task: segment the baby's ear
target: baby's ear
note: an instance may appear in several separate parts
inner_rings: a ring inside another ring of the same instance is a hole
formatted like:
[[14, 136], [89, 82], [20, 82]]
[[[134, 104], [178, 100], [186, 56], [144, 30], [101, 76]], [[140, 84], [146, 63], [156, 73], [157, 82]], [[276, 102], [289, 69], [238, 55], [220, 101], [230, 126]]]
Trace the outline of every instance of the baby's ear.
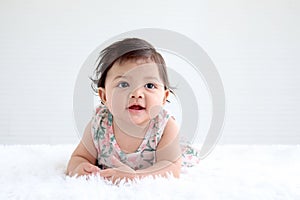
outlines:
[[105, 104], [106, 102], [106, 96], [105, 89], [101, 87], [99, 88], [98, 89], [98, 93], [102, 103]]
[[170, 92], [167, 88], [165, 91], [165, 95], [163, 101], [163, 106], [165, 104], [169, 95]]

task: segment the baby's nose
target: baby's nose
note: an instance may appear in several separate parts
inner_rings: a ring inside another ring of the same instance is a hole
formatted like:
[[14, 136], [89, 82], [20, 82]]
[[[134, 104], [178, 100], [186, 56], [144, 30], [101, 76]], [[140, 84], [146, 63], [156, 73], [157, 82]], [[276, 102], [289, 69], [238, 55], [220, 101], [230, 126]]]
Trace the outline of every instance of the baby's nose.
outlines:
[[143, 88], [139, 88], [135, 90], [130, 94], [130, 98], [144, 98], [144, 95]]

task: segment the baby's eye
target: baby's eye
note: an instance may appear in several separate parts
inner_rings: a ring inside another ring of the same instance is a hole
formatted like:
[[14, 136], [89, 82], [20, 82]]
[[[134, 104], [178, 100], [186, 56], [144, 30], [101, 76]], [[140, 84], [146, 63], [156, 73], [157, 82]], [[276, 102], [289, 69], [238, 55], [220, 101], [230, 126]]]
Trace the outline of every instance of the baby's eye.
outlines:
[[147, 83], [145, 86], [145, 88], [149, 89], [153, 89], [156, 88], [155, 84], [151, 83]]
[[122, 88], [130, 87], [128, 86], [130, 85], [126, 82], [120, 82], [117, 86], [117, 87]]

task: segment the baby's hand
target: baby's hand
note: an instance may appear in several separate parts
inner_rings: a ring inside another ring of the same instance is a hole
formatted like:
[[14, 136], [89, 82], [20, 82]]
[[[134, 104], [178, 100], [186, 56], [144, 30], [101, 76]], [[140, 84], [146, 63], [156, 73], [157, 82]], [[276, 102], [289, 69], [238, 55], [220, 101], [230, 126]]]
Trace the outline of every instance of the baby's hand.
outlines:
[[125, 181], [132, 180], [134, 179], [136, 174], [135, 170], [134, 170], [120, 161], [114, 157], [111, 160], [115, 167], [116, 168], [110, 168], [103, 170], [101, 170], [100, 175], [102, 177], [106, 179], [110, 180], [114, 183], [116, 183], [121, 180], [125, 179]]
[[80, 163], [74, 170], [69, 173], [69, 176], [76, 176], [89, 175], [96, 174], [100, 172], [100, 169], [96, 166], [92, 164], [87, 162], [82, 162], [84, 163]]
[[125, 180], [126, 182], [135, 178], [135, 171], [131, 169], [132, 170], [127, 169], [130, 167], [123, 168], [125, 167], [120, 167], [118, 168], [110, 168], [103, 170], [100, 172], [100, 176], [104, 178], [105, 179], [112, 181], [114, 184], [118, 184], [121, 180]]

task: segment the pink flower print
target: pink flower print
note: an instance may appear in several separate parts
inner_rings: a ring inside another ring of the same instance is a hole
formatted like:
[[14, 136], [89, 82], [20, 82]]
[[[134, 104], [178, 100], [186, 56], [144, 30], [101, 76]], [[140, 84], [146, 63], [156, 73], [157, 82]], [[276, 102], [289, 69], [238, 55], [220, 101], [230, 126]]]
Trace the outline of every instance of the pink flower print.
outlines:
[[128, 156], [127, 159], [128, 162], [133, 163], [137, 160], [137, 155], [135, 154]]
[[113, 131], [113, 127], [111, 126], [109, 126], [108, 121], [106, 121], [107, 125], [107, 128], [110, 133], [114, 132]]
[[[140, 143], [140, 145], [137, 150], [139, 151], [143, 151], [147, 146], [147, 145], [143, 140], [141, 145]], [[145, 139], [144, 138], [144, 140], [145, 140]]]
[[105, 127], [108, 127], [108, 121], [106, 119], [103, 123]]
[[102, 139], [102, 144], [104, 144], [108, 145], [110, 143], [110, 139], [108, 134], [105, 134], [103, 141]]
[[96, 113], [98, 113], [99, 112], [101, 108], [99, 107], [96, 108]]
[[115, 150], [116, 149], [118, 148], [118, 144], [116, 143], [113, 144]]
[[194, 158], [193, 157], [192, 155], [188, 155], [186, 156], [187, 160], [191, 160], [190, 161]]

